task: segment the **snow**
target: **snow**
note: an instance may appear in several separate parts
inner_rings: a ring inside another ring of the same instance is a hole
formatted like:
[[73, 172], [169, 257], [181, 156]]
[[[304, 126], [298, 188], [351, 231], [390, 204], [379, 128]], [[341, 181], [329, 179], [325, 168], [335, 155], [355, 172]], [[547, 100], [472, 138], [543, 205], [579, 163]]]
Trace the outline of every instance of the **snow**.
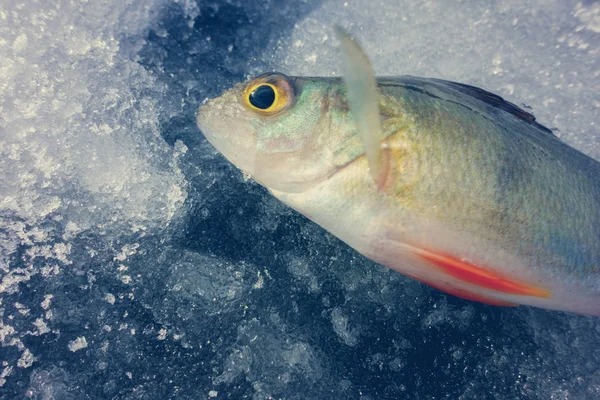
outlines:
[[75, 352], [85, 348], [89, 346], [88, 345], [86, 338], [83, 336], [77, 338], [69, 343], [68, 347], [71, 352]]
[[391, 1], [212, 1], [174, 0], [89, 2], [82, 0], [4, 2], [0, 7], [0, 347], [0, 397], [19, 398], [412, 398], [598, 398], [600, 394], [600, 320], [529, 308], [508, 309], [489, 307], [451, 298], [364, 259], [333, 237], [284, 206], [230, 165], [204, 140], [194, 123], [195, 108], [205, 99], [250, 76], [274, 69], [289, 74], [334, 76], [340, 72], [333, 25], [338, 22], [359, 38], [379, 74], [431, 76], [477, 85], [531, 108], [540, 122], [584, 152], [600, 159], [600, 133], [595, 122], [600, 106], [600, 3], [588, 1]]

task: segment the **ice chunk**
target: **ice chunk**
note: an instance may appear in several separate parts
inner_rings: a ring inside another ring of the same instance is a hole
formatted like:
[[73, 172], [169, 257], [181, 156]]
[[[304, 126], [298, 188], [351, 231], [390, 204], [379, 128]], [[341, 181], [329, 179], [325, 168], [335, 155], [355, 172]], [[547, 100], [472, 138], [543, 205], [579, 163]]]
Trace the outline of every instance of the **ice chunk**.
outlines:
[[355, 330], [351, 330], [348, 326], [348, 317], [344, 315], [341, 309], [336, 307], [331, 312], [331, 316], [332, 320], [333, 328], [335, 332], [345, 344], [352, 347], [356, 345], [358, 340], [357, 333]]
[[68, 346], [70, 351], [75, 352], [85, 348], [88, 346], [87, 340], [86, 340], [85, 336], [81, 336], [70, 342], [69, 341], [69, 346]]

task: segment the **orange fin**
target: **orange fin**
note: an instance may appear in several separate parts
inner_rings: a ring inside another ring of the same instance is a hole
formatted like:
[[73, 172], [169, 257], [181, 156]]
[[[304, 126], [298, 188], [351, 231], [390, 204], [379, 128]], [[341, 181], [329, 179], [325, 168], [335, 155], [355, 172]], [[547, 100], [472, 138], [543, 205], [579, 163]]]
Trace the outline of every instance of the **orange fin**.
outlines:
[[[479, 267], [454, 257], [425, 250], [419, 249], [415, 249], [414, 254], [434, 265], [448, 275], [460, 281], [476, 286], [511, 295], [530, 296], [544, 298], [552, 298], [552, 293], [544, 288], [510, 279], [497, 273]], [[467, 298], [466, 295], [470, 296], [472, 300], [476, 300], [474, 297], [480, 296], [463, 290], [459, 290], [461, 294], [455, 293], [459, 297]], [[445, 288], [437, 287], [441, 290], [455, 294]], [[477, 300], [485, 303], [487, 301]]]
[[426, 284], [446, 293], [466, 300], [473, 301], [495, 306], [499, 306], [516, 307], [520, 305], [508, 302], [468, 291], [463, 289], [453, 288], [449, 286], [445, 286], [438, 284], [430, 282], [422, 281]]

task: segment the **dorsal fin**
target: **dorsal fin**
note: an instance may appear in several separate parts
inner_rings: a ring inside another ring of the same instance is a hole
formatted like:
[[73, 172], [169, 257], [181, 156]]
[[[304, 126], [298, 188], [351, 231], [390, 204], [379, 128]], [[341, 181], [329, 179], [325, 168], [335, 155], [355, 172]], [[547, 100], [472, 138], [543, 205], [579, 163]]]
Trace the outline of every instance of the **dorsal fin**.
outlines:
[[513, 115], [519, 119], [531, 124], [550, 134], [554, 134], [551, 130], [536, 122], [536, 119], [534, 115], [525, 111], [516, 105], [495, 94], [474, 86], [455, 82], [438, 79], [430, 79], [432, 80], [447, 85], [464, 94], [468, 95], [493, 107], [501, 109]]

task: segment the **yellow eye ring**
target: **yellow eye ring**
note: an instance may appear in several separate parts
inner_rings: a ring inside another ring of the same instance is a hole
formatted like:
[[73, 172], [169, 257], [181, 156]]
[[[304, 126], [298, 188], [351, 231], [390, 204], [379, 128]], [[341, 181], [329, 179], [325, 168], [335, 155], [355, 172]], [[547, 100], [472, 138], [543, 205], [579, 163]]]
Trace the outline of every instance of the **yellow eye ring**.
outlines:
[[281, 74], [269, 74], [258, 77], [249, 83], [243, 91], [242, 96], [244, 105], [251, 110], [262, 115], [273, 115], [278, 113], [290, 106], [293, 101], [294, 95], [293, 87], [288, 78]]

